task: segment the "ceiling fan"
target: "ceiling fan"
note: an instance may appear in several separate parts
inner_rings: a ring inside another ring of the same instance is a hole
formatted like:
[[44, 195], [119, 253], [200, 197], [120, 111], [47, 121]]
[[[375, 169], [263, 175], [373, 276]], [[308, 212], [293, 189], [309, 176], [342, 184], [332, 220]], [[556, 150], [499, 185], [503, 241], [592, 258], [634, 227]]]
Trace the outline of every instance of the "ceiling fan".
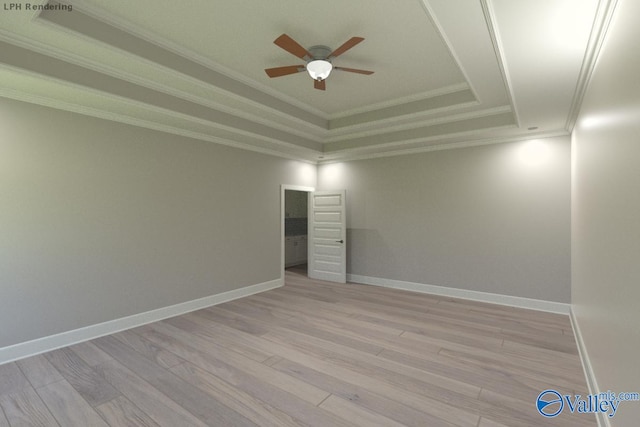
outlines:
[[273, 42], [278, 46], [290, 53], [304, 60], [307, 64], [286, 66], [264, 69], [269, 77], [273, 78], [297, 73], [307, 71], [314, 81], [314, 89], [325, 90], [326, 86], [325, 80], [330, 74], [332, 70], [337, 70], [367, 75], [373, 74], [373, 71], [334, 66], [331, 61], [364, 40], [362, 37], [353, 37], [336, 49], [332, 51], [329, 47], [321, 45], [311, 47], [307, 50], [286, 34], [282, 34]]

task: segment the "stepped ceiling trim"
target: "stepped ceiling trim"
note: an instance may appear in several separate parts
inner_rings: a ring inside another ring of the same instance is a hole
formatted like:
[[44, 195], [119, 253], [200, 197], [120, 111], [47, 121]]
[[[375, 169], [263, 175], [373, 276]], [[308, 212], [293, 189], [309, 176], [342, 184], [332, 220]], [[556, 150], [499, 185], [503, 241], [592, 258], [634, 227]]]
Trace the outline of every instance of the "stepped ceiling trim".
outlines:
[[[336, 0], [334, 6], [345, 10], [345, 20], [326, 21], [323, 30], [341, 40], [356, 34], [367, 38], [353, 53], [350, 66], [375, 69], [373, 76], [328, 80], [327, 94], [316, 94], [305, 81], [269, 79], [261, 72], [265, 65], [292, 58], [270, 43], [280, 31], [293, 33], [294, 26], [277, 23], [294, 22], [300, 10], [290, 10], [287, 0], [274, 0], [269, 7], [256, 3], [254, 14], [246, 15], [246, 5], [213, 0], [198, 8], [186, 6], [174, 9], [149, 0], [139, 0], [134, 6], [123, 0], [86, 0], [55, 3], [73, 5], [73, 11], [48, 10], [0, 16], [0, 75], [6, 76], [1, 96], [278, 156], [313, 162], [322, 162], [390, 155], [477, 143], [563, 134], [569, 131], [616, 0], [562, 0], [548, 5], [532, 0], [515, 4], [509, 0], [464, 0], [460, 6], [445, 0], [417, 0], [359, 15], [358, 24], [345, 27], [349, 15], [363, 0], [347, 4]], [[549, 43], [548, 28], [537, 28], [536, 21], [553, 22], [557, 14], [578, 11], [581, 21], [576, 24], [574, 45], [569, 48]], [[234, 33], [206, 23], [199, 15], [212, 10], [225, 10], [225, 16], [213, 16], [213, 21], [250, 29]], [[197, 43], [199, 34], [221, 43]], [[557, 61], [540, 64], [544, 52]], [[159, 24], [169, 17], [176, 27]], [[555, 77], [553, 81], [545, 80], [543, 72]], [[155, 11], [153, 16], [139, 12], [146, 9]], [[402, 53], [405, 61], [390, 59]], [[46, 0], [36, 0], [32, 4], [46, 5]], [[315, 11], [313, 4], [302, 7]], [[310, 24], [308, 32], [317, 32]]]

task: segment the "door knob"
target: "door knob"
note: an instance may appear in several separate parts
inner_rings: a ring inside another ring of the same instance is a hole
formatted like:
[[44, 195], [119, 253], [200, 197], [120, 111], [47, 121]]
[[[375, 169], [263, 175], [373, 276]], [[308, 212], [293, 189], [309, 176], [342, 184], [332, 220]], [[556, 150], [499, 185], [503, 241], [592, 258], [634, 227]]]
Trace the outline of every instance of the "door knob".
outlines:
[[338, 243], [344, 243], [344, 240], [338, 240], [340, 241], [335, 241]]

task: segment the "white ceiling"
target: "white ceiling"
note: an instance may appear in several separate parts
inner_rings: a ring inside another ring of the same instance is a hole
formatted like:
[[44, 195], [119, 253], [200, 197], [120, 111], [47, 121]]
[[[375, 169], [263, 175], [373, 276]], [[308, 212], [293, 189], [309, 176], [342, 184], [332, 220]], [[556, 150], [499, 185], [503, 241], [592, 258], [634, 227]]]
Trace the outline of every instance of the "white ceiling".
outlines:
[[[22, 2], [22, 10], [5, 10], [0, 16], [0, 95], [214, 142], [314, 162], [342, 160], [565, 134], [570, 132], [605, 28], [612, 0], [327, 0], [320, 2], [293, 0], [248, 1], [86, 0], [61, 3], [68, 10], [33, 10], [29, 5], [47, 5], [47, 0]], [[336, 48], [354, 35], [366, 40], [332, 61], [338, 66], [375, 70], [371, 76], [335, 71], [327, 80], [327, 91], [314, 90], [311, 78], [302, 73], [270, 79], [263, 69], [305, 63], [272, 43], [283, 32], [307, 48], [320, 44]]]

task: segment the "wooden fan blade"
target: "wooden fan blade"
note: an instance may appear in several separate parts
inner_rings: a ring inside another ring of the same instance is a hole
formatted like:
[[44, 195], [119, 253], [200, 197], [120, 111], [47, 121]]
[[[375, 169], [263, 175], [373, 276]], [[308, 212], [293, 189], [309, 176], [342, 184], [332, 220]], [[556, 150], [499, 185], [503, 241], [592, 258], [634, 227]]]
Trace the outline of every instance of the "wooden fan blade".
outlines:
[[360, 37], [353, 37], [350, 39], [338, 48], [333, 51], [329, 56], [329, 58], [337, 57], [353, 47], [364, 40], [364, 38]]
[[294, 65], [290, 66], [285, 66], [265, 69], [266, 74], [271, 78], [293, 74], [300, 72], [305, 71], [305, 67], [302, 65]]
[[350, 68], [340, 67], [334, 66], [333, 69], [350, 72], [368, 75], [370, 75], [374, 73], [373, 71], [364, 70], [360, 69], [356, 69]]
[[302, 59], [309, 58], [312, 56], [307, 50], [294, 40], [286, 34], [282, 34], [273, 42], [278, 46], [290, 53]]
[[322, 90], [326, 90], [326, 80], [314, 80], [314, 88], [317, 89]]

